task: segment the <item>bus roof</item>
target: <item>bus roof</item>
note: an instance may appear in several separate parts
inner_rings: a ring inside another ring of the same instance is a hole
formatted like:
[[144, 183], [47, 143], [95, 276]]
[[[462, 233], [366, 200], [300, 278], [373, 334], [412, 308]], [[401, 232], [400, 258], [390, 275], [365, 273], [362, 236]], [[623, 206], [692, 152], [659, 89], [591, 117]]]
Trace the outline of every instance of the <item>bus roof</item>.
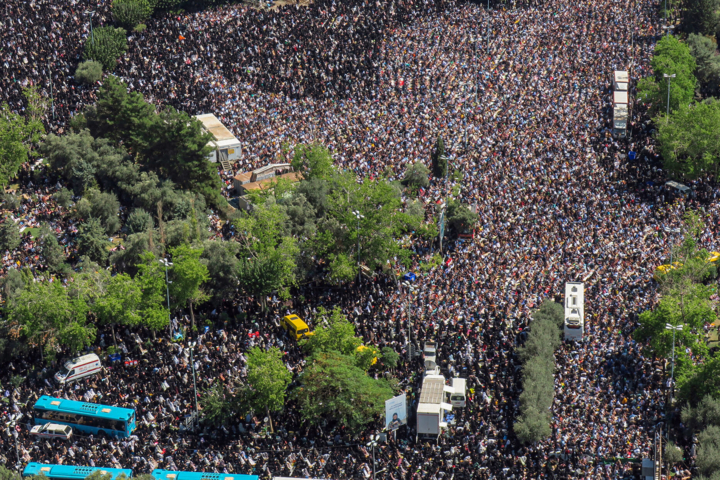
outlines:
[[232, 474], [226, 473], [198, 472], [175, 471], [159, 469], [155, 469], [151, 475], [157, 480], [257, 480], [260, 478], [255, 475]]
[[41, 409], [50, 411], [67, 412], [95, 417], [114, 420], [128, 420], [136, 412], [132, 409], [70, 400], [52, 397], [44, 395], [37, 400], [34, 406], [35, 409]]
[[129, 479], [132, 477], [133, 471], [130, 469], [123, 469], [99, 467], [78, 466], [64, 465], [46, 464], [31, 462], [24, 468], [22, 476], [34, 476], [42, 474], [51, 479], [83, 480], [88, 476], [96, 471], [100, 471], [104, 474], [109, 474], [112, 480], [123, 474]]

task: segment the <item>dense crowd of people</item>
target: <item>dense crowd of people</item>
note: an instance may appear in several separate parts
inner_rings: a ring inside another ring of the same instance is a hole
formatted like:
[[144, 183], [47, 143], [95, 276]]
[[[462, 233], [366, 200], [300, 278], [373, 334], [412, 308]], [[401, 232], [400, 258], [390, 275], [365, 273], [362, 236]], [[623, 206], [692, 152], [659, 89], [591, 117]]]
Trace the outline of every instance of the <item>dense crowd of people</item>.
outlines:
[[[657, 301], [652, 271], [667, 258], [686, 208], [702, 208], [708, 226], [702, 238], [705, 248], [718, 249], [718, 191], [699, 181], [687, 199], [668, 189], [642, 109], [635, 108], [630, 140], [612, 139], [612, 71], [628, 69], [633, 83], [650, 72], [649, 59], [659, 31], [656, 0], [551, 1], [543, 4], [483, 4], [410, 0], [384, 2], [319, 0], [306, 7], [295, 5], [260, 11], [240, 4], [198, 12], [166, 15], [150, 20], [146, 31], [129, 36], [129, 48], [114, 73], [157, 105], [172, 105], [193, 114], [215, 113], [243, 144], [243, 154], [233, 173], [263, 166], [284, 154], [283, 145], [318, 141], [332, 149], [337, 165], [368, 176], [388, 171], [397, 179], [412, 162], [427, 162], [438, 135], [445, 140], [456, 177], [432, 182], [423, 197], [427, 202], [458, 186], [460, 198], [480, 213], [474, 238], [449, 244], [443, 264], [419, 275], [412, 292], [379, 276], [350, 289], [330, 288], [318, 282], [299, 288], [306, 301], [291, 310], [312, 324], [317, 305], [340, 306], [366, 341], [406, 354], [408, 326], [414, 342], [437, 338], [444, 370], [468, 379], [470, 397], [437, 444], [416, 441], [412, 422], [376, 449], [376, 468], [382, 478], [403, 479], [562, 479], [632, 478], [630, 459], [652, 458], [653, 434], [667, 413], [661, 360], [647, 357], [632, 337], [638, 315]], [[300, 423], [294, 404], [274, 418], [275, 432], [270, 434], [262, 415], [240, 418], [220, 428], [191, 433], [184, 428], [194, 406], [188, 346], [161, 340], [149, 346], [134, 331], [117, 332], [121, 351], [139, 364], [108, 363], [103, 374], [63, 388], [46, 379], [59, 365], [33, 367], [33, 358], [13, 363], [0, 374], [4, 398], [2, 419], [21, 412], [23, 426], [0, 435], [0, 459], [8, 466], [19, 460], [132, 468], [139, 474], [158, 468], [343, 479], [371, 477], [373, 457], [365, 444], [380, 422], [358, 436], [327, 424], [313, 427]], [[96, 87], [81, 86], [71, 79], [90, 29], [88, 6], [72, 0], [7, 0], [0, 30], [0, 99], [19, 112], [23, 107], [21, 87], [33, 83], [54, 100], [46, 119], [50, 130], [61, 134], [69, 119], [95, 100]], [[532, 445], [519, 445], [513, 433], [522, 378], [514, 350], [531, 322], [530, 312], [546, 298], [560, 298], [565, 281], [585, 281], [586, 329], [584, 342], [563, 344], [557, 353], [551, 437]], [[252, 345], [278, 346], [287, 353], [287, 367], [297, 374], [304, 364], [302, 352], [277, 326], [288, 307], [272, 301], [266, 314], [251, 299], [237, 297], [222, 306], [233, 320], [200, 336], [195, 358], [200, 392], [216, 382], [245, 375], [245, 353]], [[37, 441], [27, 433], [34, 400], [44, 394], [136, 408], [139, 428], [131, 438], [118, 440], [77, 437], [68, 442]], [[49, 221], [70, 253], [74, 227], [49, 195], [59, 189], [26, 170], [18, 181], [24, 222]], [[394, 373], [410, 397], [410, 412], [417, 402], [423, 364], [404, 360]], [[28, 236], [18, 251], [4, 254], [5, 269], [41, 263]], [[415, 273], [437, 253], [437, 245], [418, 240], [412, 245]], [[110, 22], [109, 1], [91, 1], [94, 26]], [[636, 161], [627, 161], [630, 150], [638, 153]], [[112, 344], [107, 334], [98, 347]], [[33, 371], [23, 382], [12, 380]]]

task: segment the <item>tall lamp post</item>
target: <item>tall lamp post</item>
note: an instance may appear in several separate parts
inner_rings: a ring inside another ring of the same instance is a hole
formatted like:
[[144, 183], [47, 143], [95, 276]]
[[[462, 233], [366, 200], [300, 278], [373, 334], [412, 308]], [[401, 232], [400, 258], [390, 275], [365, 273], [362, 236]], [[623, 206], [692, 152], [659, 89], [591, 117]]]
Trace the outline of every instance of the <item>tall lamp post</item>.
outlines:
[[676, 77], [676, 74], [663, 74], [663, 77], [667, 79], [668, 85], [667, 108], [666, 106], [666, 123], [669, 122], [669, 112], [670, 92], [670, 87], [671, 79]]
[[19, 455], [18, 438], [19, 435], [17, 429], [17, 422], [22, 418], [22, 414], [16, 414], [11, 416], [11, 421], [7, 424], [11, 429], [10, 435], [14, 437], [16, 454], [17, 460], [17, 467], [18, 469], [22, 466]]
[[[675, 335], [676, 331], [682, 331], [684, 325], [682, 324], [675, 326], [668, 324], [665, 325], [666, 330], [672, 330], [673, 334], [672, 353], [671, 379], [670, 382], [670, 398], [669, 407], [672, 408], [672, 404], [674, 393], [674, 375], [675, 353]], [[671, 418], [668, 422], [668, 433], [671, 420]], [[670, 410], [670, 411], [672, 415], [672, 410]]]
[[360, 220], [365, 218], [359, 211], [353, 210], [352, 213], [356, 218], [357, 220], [357, 254], [358, 276], [358, 285], [360, 282], [360, 277], [361, 273], [360, 268], [360, 245], [359, 238]]
[[412, 360], [411, 348], [412, 342], [411, 317], [410, 314], [410, 300], [415, 289], [412, 285], [405, 281], [401, 283], [406, 287], [407, 291], [408, 297], [406, 305], [407, 325], [408, 339], [408, 346], [407, 350], [408, 354], [408, 361]]
[[90, 23], [91, 37], [91, 41], [94, 45], [94, 34], [93, 29], [92, 18], [95, 12], [96, 11], [87, 10], [85, 13], [90, 16]]
[[194, 400], [195, 406], [195, 419], [193, 422], [193, 429], [195, 432], [196, 424], [199, 420], [199, 414], [197, 394], [196, 385], [196, 374], [194, 361], [193, 350], [197, 344], [194, 340], [189, 343], [191, 361], [193, 377]]
[[384, 472], [387, 469], [383, 469], [377, 472], [376, 472], [375, 467], [375, 448], [379, 442], [384, 441], [385, 434], [380, 435], [370, 435], [370, 441], [366, 445], [372, 448], [373, 468], [373, 480], [376, 480], [376, 473], [380, 473]]
[[171, 335], [171, 340], [173, 339], [174, 331], [170, 312], [169, 291], [169, 284], [168, 273], [168, 267], [174, 266], [172, 265], [174, 264], [166, 259], [159, 259], [159, 263], [165, 266], [166, 280], [166, 286], [167, 306], [168, 310], [169, 320]]
[[674, 25], [666, 25], [661, 27], [665, 30], [666, 30], [666, 36], [669, 36], [671, 32], [675, 27]]

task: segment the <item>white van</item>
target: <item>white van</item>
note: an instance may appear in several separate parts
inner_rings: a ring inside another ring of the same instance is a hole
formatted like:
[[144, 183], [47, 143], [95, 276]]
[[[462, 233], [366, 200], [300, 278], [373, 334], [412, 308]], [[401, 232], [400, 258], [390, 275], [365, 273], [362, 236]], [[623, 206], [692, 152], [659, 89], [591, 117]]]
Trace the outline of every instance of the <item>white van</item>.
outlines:
[[450, 395], [450, 402], [453, 407], [459, 407], [461, 408], [466, 406], [466, 379], [455, 377], [451, 379], [451, 386], [453, 391]]
[[95, 354], [89, 354], [67, 361], [58, 373], [57, 371], [54, 378], [61, 384], [72, 382], [100, 372], [102, 367], [99, 357]]

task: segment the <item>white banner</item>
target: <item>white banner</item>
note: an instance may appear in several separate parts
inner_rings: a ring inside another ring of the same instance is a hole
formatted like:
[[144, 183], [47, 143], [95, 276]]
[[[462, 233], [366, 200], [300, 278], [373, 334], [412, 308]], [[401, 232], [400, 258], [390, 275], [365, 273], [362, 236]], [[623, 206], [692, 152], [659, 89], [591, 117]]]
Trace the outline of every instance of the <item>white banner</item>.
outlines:
[[386, 424], [385, 428], [390, 431], [395, 430], [401, 426], [406, 424], [407, 420], [406, 403], [406, 394], [397, 396], [385, 401], [386, 415]]

